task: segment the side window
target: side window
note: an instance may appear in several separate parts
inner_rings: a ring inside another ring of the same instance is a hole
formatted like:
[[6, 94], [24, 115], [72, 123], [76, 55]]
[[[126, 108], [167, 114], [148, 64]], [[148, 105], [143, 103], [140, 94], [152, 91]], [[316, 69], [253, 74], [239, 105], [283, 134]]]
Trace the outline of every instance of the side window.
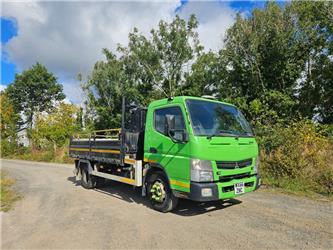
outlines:
[[184, 121], [182, 113], [180, 108], [178, 107], [171, 107], [167, 108], [163, 108], [155, 110], [154, 115], [154, 125], [156, 130], [161, 133], [165, 135], [167, 135], [166, 126], [166, 115], [174, 115], [175, 117], [175, 130], [181, 130], [185, 129]]

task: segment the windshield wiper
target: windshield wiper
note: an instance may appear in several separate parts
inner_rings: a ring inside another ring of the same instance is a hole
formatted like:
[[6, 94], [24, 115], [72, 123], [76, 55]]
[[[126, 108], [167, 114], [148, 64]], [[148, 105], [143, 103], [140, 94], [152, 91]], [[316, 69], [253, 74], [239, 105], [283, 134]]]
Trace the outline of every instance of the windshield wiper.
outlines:
[[220, 135], [219, 131], [215, 132], [210, 135], [207, 135], [207, 139], [209, 139], [209, 140], [213, 137]]
[[212, 134], [207, 136], [207, 139], [211, 139], [212, 137], [221, 136], [232, 136], [237, 138], [242, 137], [253, 137], [253, 135], [243, 134], [238, 133], [236, 134], [235, 132], [226, 130], [220, 130], [218, 131], [217, 131], [213, 133]]
[[217, 131], [216, 131], [210, 135], [207, 136], [207, 139], [211, 139], [213, 137], [220, 136], [224, 134], [230, 134], [235, 135], [229, 131], [225, 130], [219, 130]]

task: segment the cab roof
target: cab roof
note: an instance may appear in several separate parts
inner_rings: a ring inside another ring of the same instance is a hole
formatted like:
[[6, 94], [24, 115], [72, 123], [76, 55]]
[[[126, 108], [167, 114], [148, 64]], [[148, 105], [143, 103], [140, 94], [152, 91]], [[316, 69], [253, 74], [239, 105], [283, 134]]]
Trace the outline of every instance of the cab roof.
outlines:
[[154, 101], [151, 102], [148, 107], [150, 107], [163, 106], [169, 104], [184, 103], [186, 99], [187, 100], [193, 100], [206, 101], [211, 102], [220, 103], [231, 106], [236, 107], [232, 104], [228, 103], [217, 100], [205, 98], [203, 97], [185, 96], [176, 96], [171, 99], [166, 98]]

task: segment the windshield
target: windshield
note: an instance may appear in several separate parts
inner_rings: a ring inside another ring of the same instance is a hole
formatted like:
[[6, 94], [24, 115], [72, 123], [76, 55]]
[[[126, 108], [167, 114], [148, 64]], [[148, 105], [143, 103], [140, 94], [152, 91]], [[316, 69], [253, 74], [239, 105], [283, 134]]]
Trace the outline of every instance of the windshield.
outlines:
[[193, 130], [195, 135], [202, 136], [245, 136], [250, 137], [254, 135], [250, 126], [241, 112], [235, 107], [215, 102], [198, 100], [194, 100], [188, 99], [186, 103], [190, 116]]

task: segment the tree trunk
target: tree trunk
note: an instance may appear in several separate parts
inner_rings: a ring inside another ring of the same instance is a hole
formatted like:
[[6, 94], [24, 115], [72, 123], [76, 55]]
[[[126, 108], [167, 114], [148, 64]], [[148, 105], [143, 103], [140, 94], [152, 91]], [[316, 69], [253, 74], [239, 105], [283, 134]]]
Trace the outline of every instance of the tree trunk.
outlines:
[[29, 116], [29, 118], [28, 123], [30, 123], [28, 126], [28, 127], [30, 131], [28, 132], [27, 133], [28, 140], [29, 142], [29, 146], [31, 149], [32, 151], [34, 148], [33, 141], [31, 137], [31, 132], [33, 128], [33, 115], [32, 112]]

